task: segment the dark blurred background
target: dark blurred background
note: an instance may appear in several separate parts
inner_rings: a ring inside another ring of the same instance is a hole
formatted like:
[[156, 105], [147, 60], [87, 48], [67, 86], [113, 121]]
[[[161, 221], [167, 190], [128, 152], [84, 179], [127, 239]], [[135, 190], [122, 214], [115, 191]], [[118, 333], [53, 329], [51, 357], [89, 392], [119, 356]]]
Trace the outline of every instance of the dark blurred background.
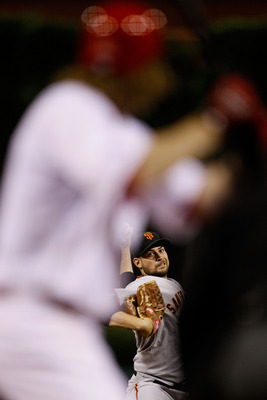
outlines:
[[[156, 128], [183, 115], [199, 106], [203, 100], [207, 88], [216, 77], [223, 72], [238, 71], [246, 75], [254, 81], [266, 105], [267, 102], [267, 53], [266, 49], [267, 37], [267, 2], [263, 0], [204, 0], [201, 4], [196, 1], [156, 1], [152, 3], [166, 13], [168, 23], [165, 30], [168, 47], [168, 55], [180, 82], [177, 91], [160, 106], [160, 113], [156, 110], [147, 122]], [[29, 1], [1, 0], [0, 5], [0, 27], [1, 49], [0, 74], [1, 143], [0, 162], [0, 175], [2, 171], [6, 150], [11, 134], [25, 109], [39, 91], [49, 83], [53, 74], [63, 66], [70, 63], [75, 53], [76, 35], [83, 10], [97, 2], [80, 0], [49, 0]], [[111, 345], [120, 364], [128, 376], [132, 373], [132, 359], [135, 349], [133, 332], [117, 329], [107, 329], [107, 338]], [[171, 268], [170, 277], [182, 281], [184, 261], [188, 250], [185, 244], [174, 244], [170, 249]], [[185, 15], [180, 3], [186, 4], [189, 19]]]

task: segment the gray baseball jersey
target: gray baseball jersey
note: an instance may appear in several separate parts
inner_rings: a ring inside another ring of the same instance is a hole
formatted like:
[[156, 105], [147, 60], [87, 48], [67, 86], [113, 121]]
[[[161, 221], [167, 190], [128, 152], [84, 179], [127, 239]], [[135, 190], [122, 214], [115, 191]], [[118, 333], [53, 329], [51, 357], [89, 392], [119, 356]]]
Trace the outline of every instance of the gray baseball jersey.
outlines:
[[165, 304], [165, 313], [160, 327], [156, 333], [150, 338], [145, 338], [136, 332], [135, 333], [137, 348], [137, 352], [134, 358], [134, 368], [137, 373], [147, 374], [167, 383], [179, 383], [184, 380], [184, 376], [180, 354], [180, 348], [178, 326], [178, 320], [184, 296], [183, 290], [180, 284], [176, 280], [150, 276], [144, 276], [131, 283], [124, 289], [115, 289], [121, 306], [124, 300], [127, 295], [136, 294], [138, 287], [144, 283], [152, 280], [156, 281], [162, 293]]

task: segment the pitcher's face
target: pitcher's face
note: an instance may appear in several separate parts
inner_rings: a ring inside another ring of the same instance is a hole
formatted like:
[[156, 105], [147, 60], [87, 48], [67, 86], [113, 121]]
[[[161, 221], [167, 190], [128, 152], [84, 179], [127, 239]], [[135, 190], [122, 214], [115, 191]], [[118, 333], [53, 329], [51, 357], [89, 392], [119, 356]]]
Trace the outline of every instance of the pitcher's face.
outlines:
[[134, 259], [135, 264], [140, 270], [143, 275], [150, 275], [167, 278], [167, 274], [169, 269], [169, 260], [167, 252], [163, 246], [157, 246], [159, 247], [154, 247], [150, 249], [139, 257]]

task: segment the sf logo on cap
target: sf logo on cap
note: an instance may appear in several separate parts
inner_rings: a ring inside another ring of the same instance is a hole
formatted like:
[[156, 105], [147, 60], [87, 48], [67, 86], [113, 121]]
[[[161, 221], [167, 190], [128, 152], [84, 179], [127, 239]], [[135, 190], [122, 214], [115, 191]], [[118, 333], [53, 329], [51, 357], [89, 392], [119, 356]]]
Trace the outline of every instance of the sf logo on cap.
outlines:
[[147, 239], [152, 240], [154, 236], [151, 232], [147, 232], [145, 233], [144, 234], [144, 235]]

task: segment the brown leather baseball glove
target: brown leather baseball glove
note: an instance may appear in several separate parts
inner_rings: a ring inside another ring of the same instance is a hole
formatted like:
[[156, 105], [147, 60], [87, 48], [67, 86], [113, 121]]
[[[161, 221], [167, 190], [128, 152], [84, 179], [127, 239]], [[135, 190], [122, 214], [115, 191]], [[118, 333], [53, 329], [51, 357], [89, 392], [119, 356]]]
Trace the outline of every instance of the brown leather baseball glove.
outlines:
[[126, 296], [124, 304], [127, 313], [141, 318], [148, 318], [152, 320], [154, 327], [150, 335], [151, 336], [159, 329], [165, 310], [165, 306], [163, 298], [160, 290], [155, 280], [144, 283], [137, 288], [137, 295]]

